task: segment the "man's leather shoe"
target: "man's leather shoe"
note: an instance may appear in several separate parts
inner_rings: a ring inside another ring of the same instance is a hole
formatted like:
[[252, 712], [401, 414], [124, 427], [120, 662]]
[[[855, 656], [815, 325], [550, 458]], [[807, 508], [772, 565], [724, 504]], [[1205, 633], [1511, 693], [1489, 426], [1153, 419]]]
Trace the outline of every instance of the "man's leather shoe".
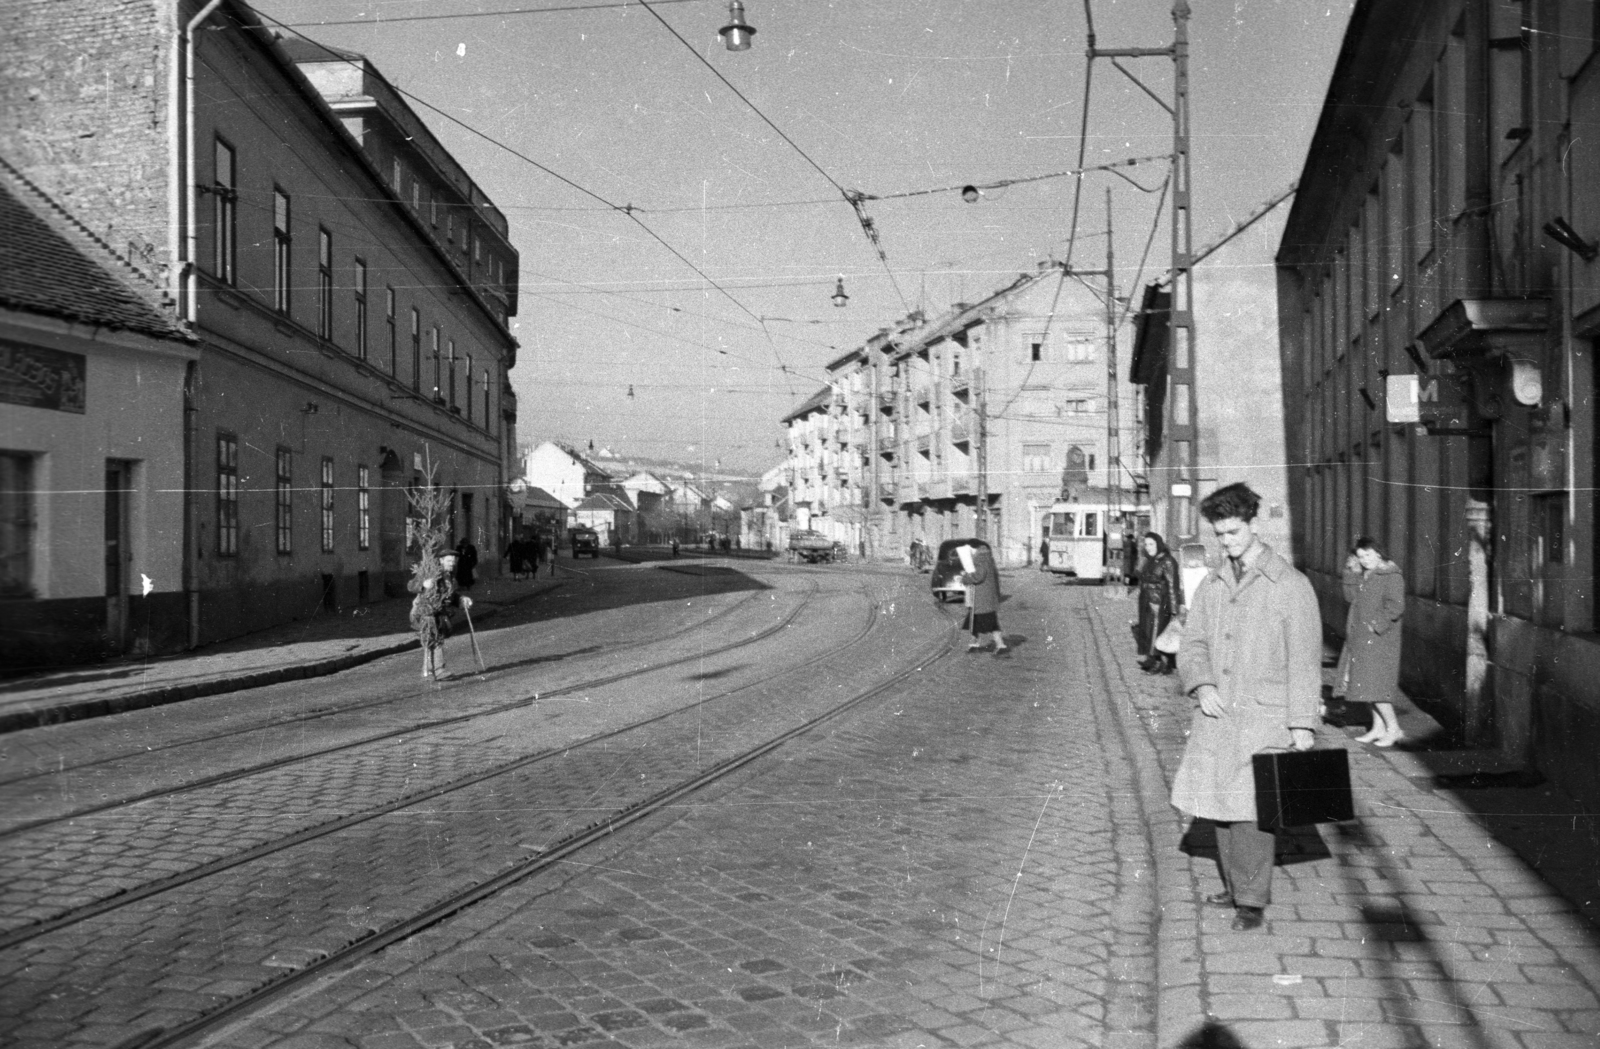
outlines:
[[1206, 906], [1231, 908], [1235, 905], [1231, 892], [1225, 890], [1204, 896], [1202, 901]]
[[1264, 923], [1264, 908], [1258, 907], [1238, 906], [1231, 928], [1235, 931], [1251, 931], [1261, 928]]

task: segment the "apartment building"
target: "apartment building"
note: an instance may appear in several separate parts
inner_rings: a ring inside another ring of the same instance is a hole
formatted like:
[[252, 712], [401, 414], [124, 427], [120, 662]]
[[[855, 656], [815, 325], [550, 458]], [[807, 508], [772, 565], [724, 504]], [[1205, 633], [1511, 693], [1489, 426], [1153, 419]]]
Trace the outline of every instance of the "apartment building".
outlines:
[[453, 494], [452, 539], [470, 535], [493, 571], [511, 511], [502, 494], [515, 438], [516, 405], [507, 380], [517, 352], [507, 321], [515, 311], [516, 258], [504, 218], [428, 131], [403, 97], [361, 56], [283, 39], [243, 2], [191, 0], [25, 0], [8, 6], [11, 61], [0, 74], [0, 122], [9, 161], [167, 291], [173, 316], [198, 340], [199, 356], [189, 388], [184, 528], [183, 573], [151, 576], [158, 593], [181, 587], [180, 612], [191, 645], [404, 592], [406, 490], [429, 474]]
[[787, 416], [789, 485], [797, 515], [806, 510], [810, 526], [878, 559], [903, 558], [913, 538], [936, 547], [943, 539], [982, 534], [992, 543], [1002, 564], [1021, 565], [1035, 560], [1044, 514], [1062, 495], [1101, 496], [1116, 482], [1132, 501], [1135, 477], [1111, 447], [1133, 448], [1133, 429], [1124, 424], [1115, 443], [1108, 429], [1110, 391], [1131, 405], [1132, 391], [1121, 368], [1114, 388], [1109, 381], [1105, 279], [1071, 274], [1058, 265], [1047, 264], [972, 304], [958, 304], [931, 320], [916, 312], [828, 365], [829, 384]]

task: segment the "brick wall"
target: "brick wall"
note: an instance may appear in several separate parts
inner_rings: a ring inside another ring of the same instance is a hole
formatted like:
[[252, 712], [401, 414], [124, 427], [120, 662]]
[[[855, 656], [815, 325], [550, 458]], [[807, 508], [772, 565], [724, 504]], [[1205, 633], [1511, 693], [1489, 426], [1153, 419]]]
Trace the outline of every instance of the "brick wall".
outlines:
[[0, 63], [0, 152], [78, 219], [155, 280], [164, 280], [168, 261], [167, 179], [168, 69], [173, 4], [150, 0], [0, 0], [0, 22], [6, 25], [5, 61]]

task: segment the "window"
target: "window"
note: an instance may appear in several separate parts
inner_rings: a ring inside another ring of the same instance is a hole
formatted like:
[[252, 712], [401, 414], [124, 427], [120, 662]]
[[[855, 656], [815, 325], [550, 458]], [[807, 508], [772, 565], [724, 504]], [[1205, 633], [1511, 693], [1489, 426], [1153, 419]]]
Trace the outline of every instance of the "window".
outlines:
[[334, 514], [334, 460], [324, 456], [321, 463], [321, 495], [320, 508], [321, 542], [323, 552], [330, 553], [334, 551], [335, 543]]
[[1087, 333], [1078, 333], [1068, 337], [1065, 352], [1065, 358], [1068, 362], [1075, 363], [1092, 362], [1095, 358], [1095, 336]]
[[420, 212], [421, 206], [421, 184], [420, 180], [413, 178], [411, 185], [411, 206], [414, 213]]
[[319, 227], [318, 248], [318, 260], [319, 310], [318, 333], [321, 338], [331, 340], [333, 336], [333, 317], [332, 234], [325, 228]]
[[385, 318], [386, 324], [388, 359], [388, 370], [391, 375], [397, 374], [397, 324], [396, 311], [397, 303], [395, 289], [391, 286], [386, 288]]
[[358, 258], [354, 262], [355, 333], [355, 351], [358, 357], [363, 360], [367, 358], [367, 268], [364, 261]]
[[465, 391], [465, 409], [467, 422], [471, 422], [473, 417], [474, 398], [472, 394], [473, 360], [471, 353], [465, 356], [465, 364], [463, 372]]
[[358, 549], [364, 551], [370, 549], [370, 517], [371, 497], [369, 467], [360, 464], [357, 471], [358, 519]]
[[430, 195], [429, 202], [429, 211], [430, 225], [436, 229], [438, 225], [438, 199], [435, 195]]
[[279, 447], [276, 453], [276, 482], [275, 486], [276, 508], [275, 525], [277, 554], [292, 554], [292, 451]]
[[1028, 348], [1028, 361], [1033, 362], [1041, 362], [1045, 360], [1045, 348], [1046, 336], [1040, 332], [1024, 336], [1024, 340]]
[[419, 311], [414, 306], [411, 310], [412, 375], [413, 389], [420, 389], [422, 369], [421, 330]]
[[1433, 155], [1435, 138], [1431, 80], [1425, 89], [1426, 97], [1417, 99], [1409, 120], [1409, 204], [1407, 220], [1413, 235], [1412, 251], [1415, 262], [1421, 264], [1433, 250], [1436, 242], [1435, 218], [1437, 210], [1436, 166]]
[[236, 284], [236, 212], [237, 200], [234, 150], [219, 137], [215, 142], [215, 156], [213, 194], [214, 216], [214, 276], [225, 284], [232, 285]]
[[433, 397], [436, 402], [442, 402], [442, 371], [443, 363], [441, 349], [441, 330], [437, 325], [432, 328], [432, 344], [431, 348], [433, 364]]
[[473, 237], [473, 259], [475, 263], [481, 262], [481, 238]]
[[452, 338], [448, 343], [448, 354], [447, 358], [448, 370], [448, 404], [451, 409], [458, 409], [457, 392], [457, 362], [455, 344]]
[[238, 555], [239, 539], [239, 495], [238, 444], [236, 435], [220, 432], [217, 436], [217, 505], [216, 509], [217, 555], [225, 557]]
[[392, 158], [391, 173], [391, 185], [394, 192], [399, 195], [402, 189], [404, 169], [402, 162], [398, 156]]
[[275, 311], [286, 315], [290, 313], [291, 305], [290, 285], [291, 271], [291, 258], [290, 253], [292, 241], [290, 222], [290, 197], [281, 190], [274, 188], [273, 244], [274, 260], [273, 287]]
[[447, 212], [446, 221], [446, 228], [447, 242], [454, 244], [455, 230], [454, 214]]
[[1070, 398], [1063, 401], [1063, 409], [1066, 414], [1092, 414], [1094, 409], [1094, 401], [1089, 398]]
[[35, 596], [33, 580], [34, 484], [33, 456], [14, 452], [0, 452], [0, 598], [30, 598]]
[[483, 412], [483, 425], [486, 430], [492, 431], [492, 418], [490, 398], [491, 397], [490, 376], [489, 370], [485, 368], [482, 372]]
[[1051, 468], [1051, 446], [1047, 444], [1023, 444], [1022, 451], [1023, 471], [1030, 473], [1049, 472]]

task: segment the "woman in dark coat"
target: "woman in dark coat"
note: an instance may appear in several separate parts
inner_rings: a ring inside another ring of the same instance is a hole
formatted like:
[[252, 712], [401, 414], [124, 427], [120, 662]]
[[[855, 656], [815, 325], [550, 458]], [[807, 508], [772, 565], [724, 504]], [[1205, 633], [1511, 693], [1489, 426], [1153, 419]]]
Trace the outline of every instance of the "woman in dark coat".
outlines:
[[1346, 626], [1344, 659], [1347, 677], [1346, 694], [1349, 701], [1371, 704], [1374, 713], [1372, 729], [1356, 741], [1390, 748], [1403, 737], [1395, 709], [1401, 654], [1401, 631], [1398, 626], [1405, 609], [1405, 588], [1402, 574], [1394, 563], [1386, 559], [1371, 538], [1361, 537], [1346, 565], [1342, 586], [1349, 605]]
[[1146, 673], [1172, 674], [1176, 662], [1174, 654], [1160, 652], [1154, 648], [1154, 640], [1182, 608], [1182, 590], [1179, 583], [1178, 567], [1160, 534], [1148, 531], [1142, 542], [1146, 557], [1139, 574], [1138, 654], [1146, 658], [1139, 664]]
[[[994, 653], [997, 657], [1008, 654], [1009, 650], [998, 622], [997, 612], [1001, 597], [997, 569], [987, 546], [963, 546], [957, 550], [970, 552], [971, 569], [963, 574], [962, 583], [971, 588], [971, 631], [975, 639], [969, 646], [969, 651], [980, 651], [983, 647], [983, 637], [992, 635], [994, 642]], [[962, 556], [963, 568], [967, 558]]]

